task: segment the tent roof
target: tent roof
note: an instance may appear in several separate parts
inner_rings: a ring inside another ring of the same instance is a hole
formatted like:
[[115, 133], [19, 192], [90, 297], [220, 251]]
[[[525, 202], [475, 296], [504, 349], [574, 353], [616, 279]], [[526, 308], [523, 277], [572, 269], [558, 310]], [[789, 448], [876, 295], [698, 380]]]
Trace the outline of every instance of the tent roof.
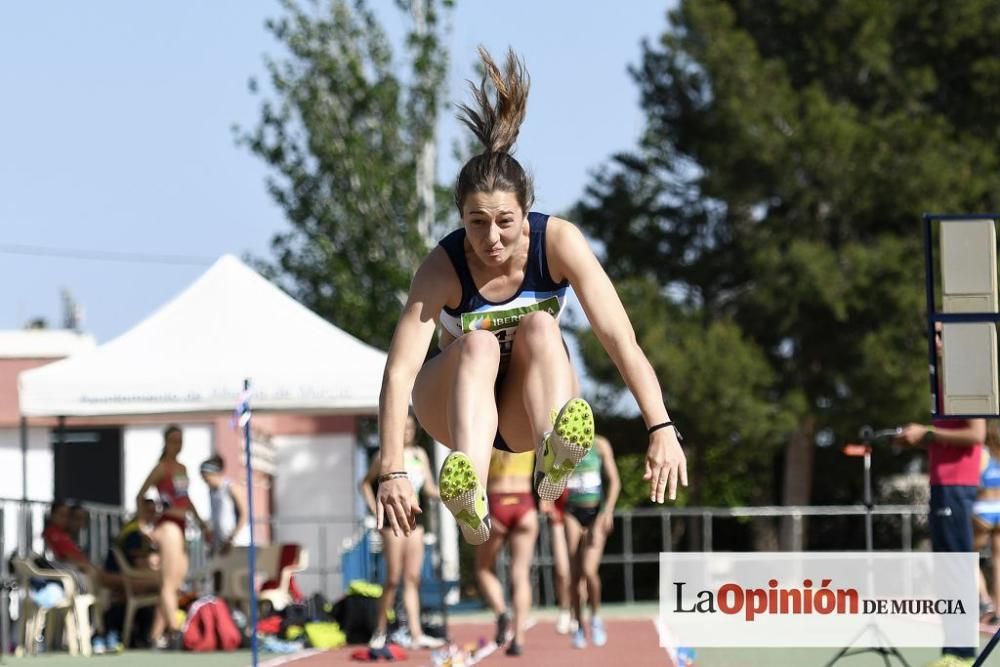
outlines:
[[19, 380], [21, 413], [26, 416], [99, 416], [231, 411], [235, 406], [244, 378], [251, 378], [253, 409], [337, 413], [375, 413], [386, 355], [320, 318], [230, 254], [225, 256], [179, 295], [130, 330], [107, 343], [45, 366], [21, 373]]

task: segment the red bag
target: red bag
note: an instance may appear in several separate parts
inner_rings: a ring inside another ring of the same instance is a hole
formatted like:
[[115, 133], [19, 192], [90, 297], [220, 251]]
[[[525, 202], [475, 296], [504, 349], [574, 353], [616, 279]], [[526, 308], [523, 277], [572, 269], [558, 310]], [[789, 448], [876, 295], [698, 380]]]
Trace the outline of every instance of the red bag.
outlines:
[[239, 647], [242, 641], [242, 636], [234, 621], [224, 600], [212, 597], [205, 597], [197, 601], [191, 606], [182, 632], [184, 648], [188, 650], [202, 652], [219, 650], [232, 651]]

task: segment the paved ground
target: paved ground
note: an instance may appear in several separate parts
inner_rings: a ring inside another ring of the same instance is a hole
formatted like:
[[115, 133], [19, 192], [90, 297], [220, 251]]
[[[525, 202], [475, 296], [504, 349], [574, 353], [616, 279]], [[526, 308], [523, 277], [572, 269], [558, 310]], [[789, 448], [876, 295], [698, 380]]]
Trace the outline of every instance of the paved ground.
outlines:
[[[666, 651], [660, 647], [654, 624], [655, 605], [634, 605], [626, 608], [610, 607], [604, 612], [610, 640], [605, 647], [580, 650], [570, 648], [569, 637], [555, 633], [554, 612], [541, 610], [533, 618], [534, 624], [526, 635], [524, 656], [511, 659], [501, 650], [488, 655], [479, 664], [485, 667], [512, 667], [518, 664], [551, 667], [644, 667], [648, 666], [673, 667]], [[65, 653], [18, 659], [7, 657], [4, 663], [15, 667], [90, 667], [118, 665], [122, 667], [248, 667], [252, 661], [249, 652], [203, 654], [137, 651], [119, 655], [72, 658]], [[695, 667], [823, 667], [837, 654], [837, 649], [698, 649]], [[291, 657], [261, 653], [259, 667], [337, 667], [362, 664], [350, 659], [350, 654], [356, 647], [345, 648], [323, 652], [308, 651]], [[492, 619], [486, 614], [472, 614], [452, 619], [451, 638], [460, 646], [475, 646], [482, 640], [488, 642], [494, 634]], [[880, 667], [903, 664], [894, 658], [888, 664], [879, 654], [868, 652], [844, 658], [837, 667]], [[911, 667], [921, 667], [938, 656], [935, 649], [902, 649], [902, 654]], [[431, 651], [412, 651], [407, 660], [394, 663], [403, 667], [431, 667]], [[1000, 652], [987, 661], [987, 665], [1000, 665]], [[991, 635], [983, 633], [984, 644]]]

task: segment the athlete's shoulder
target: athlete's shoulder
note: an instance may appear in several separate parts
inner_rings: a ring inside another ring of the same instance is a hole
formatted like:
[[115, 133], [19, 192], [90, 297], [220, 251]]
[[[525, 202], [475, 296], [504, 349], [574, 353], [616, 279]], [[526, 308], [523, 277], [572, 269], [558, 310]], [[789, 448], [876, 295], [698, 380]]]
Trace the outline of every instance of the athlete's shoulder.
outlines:
[[591, 266], [586, 260], [594, 256], [585, 237], [577, 225], [569, 221], [552, 215], [548, 221], [545, 242], [546, 253], [548, 257], [550, 274], [554, 280], [572, 279], [579, 271]]
[[436, 301], [443, 303], [451, 301], [456, 288], [460, 289], [456, 271], [446, 251], [442, 246], [438, 245], [430, 251], [418, 267], [411, 283], [410, 295], [419, 295], [425, 299], [430, 295], [434, 295]]
[[548, 220], [546, 226], [546, 234], [560, 240], [569, 239], [584, 239], [582, 232], [577, 225], [565, 219], [554, 216], [548, 216]]

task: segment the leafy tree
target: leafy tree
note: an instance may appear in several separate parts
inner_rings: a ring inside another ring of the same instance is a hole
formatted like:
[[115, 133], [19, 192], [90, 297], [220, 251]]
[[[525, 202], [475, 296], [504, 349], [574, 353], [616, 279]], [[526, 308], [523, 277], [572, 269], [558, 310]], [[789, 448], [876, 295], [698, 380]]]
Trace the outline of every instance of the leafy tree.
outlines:
[[[447, 0], [398, 0], [397, 8], [413, 12], [417, 18], [406, 40], [408, 76], [400, 76], [387, 35], [364, 0], [314, 0], [304, 5], [291, 0], [281, 0], [285, 15], [267, 22], [267, 28], [288, 51], [283, 59], [266, 58], [267, 77], [275, 99], [264, 99], [258, 126], [251, 131], [239, 131], [238, 140], [274, 170], [268, 181], [269, 191], [285, 212], [291, 227], [271, 241], [276, 259], [266, 272], [308, 307], [350, 333], [374, 345], [387, 348], [404, 294], [417, 264], [427, 249], [424, 231], [419, 226], [423, 206], [417, 184], [421, 152], [433, 135], [448, 63], [441, 42], [443, 16], [451, 3]], [[257, 83], [251, 80], [251, 91], [258, 92]]]
[[[920, 219], [921, 212], [995, 210], [1000, 199], [995, 180], [1000, 145], [1000, 65], [995, 57], [1000, 21], [995, 1], [963, 0], [948, 3], [772, 0], [681, 0], [657, 44], [643, 44], [641, 63], [632, 70], [648, 120], [642, 140], [633, 152], [618, 155], [594, 177], [576, 217], [607, 252], [606, 268], [617, 278], [641, 276], [659, 286], [658, 304], [635, 325], [672, 395], [672, 411], [691, 417], [692, 449], [707, 502], [727, 503], [737, 499], [714, 488], [744, 448], [699, 422], [733, 415], [732, 374], [723, 372], [728, 364], [762, 373], [756, 383], [745, 383], [736, 428], [765, 458], [779, 438], [783, 441], [784, 475], [769, 479], [763, 460], [748, 486], [765, 491], [783, 485], [774, 502], [855, 501], [834, 474], [825, 474], [815, 496], [812, 482], [816, 439], [843, 441], [865, 423], [890, 424], [926, 416], [927, 396]], [[710, 343], [714, 326], [742, 343], [726, 352]], [[704, 347], [703, 368], [687, 368], [683, 354]], [[656, 347], [656, 328], [677, 329], [676, 338]], [[837, 456], [823, 452], [824, 471], [837, 472]], [[770, 402], [772, 411], [758, 409], [756, 401]]]
[[[699, 482], [692, 485], [689, 502], [732, 505], [767, 502], [769, 489], [759, 487], [759, 479], [768, 473], [776, 445], [792, 424], [774, 393], [775, 374], [762, 351], [745, 338], [735, 322], [719, 319], [705, 324], [698, 316], [663, 298], [657, 285], [649, 280], [629, 279], [618, 284], [618, 289], [657, 376], [665, 380], [665, 399], [671, 407], [671, 417], [681, 425], [685, 444], [693, 443], [698, 454], [690, 460], [691, 472]], [[594, 336], [588, 333], [581, 338], [581, 349], [593, 379], [612, 384], [619, 374]], [[701, 443], [719, 443], [714, 447], [701, 448]], [[640, 485], [648, 498], [648, 482]], [[645, 433], [637, 434], [643, 441]]]

